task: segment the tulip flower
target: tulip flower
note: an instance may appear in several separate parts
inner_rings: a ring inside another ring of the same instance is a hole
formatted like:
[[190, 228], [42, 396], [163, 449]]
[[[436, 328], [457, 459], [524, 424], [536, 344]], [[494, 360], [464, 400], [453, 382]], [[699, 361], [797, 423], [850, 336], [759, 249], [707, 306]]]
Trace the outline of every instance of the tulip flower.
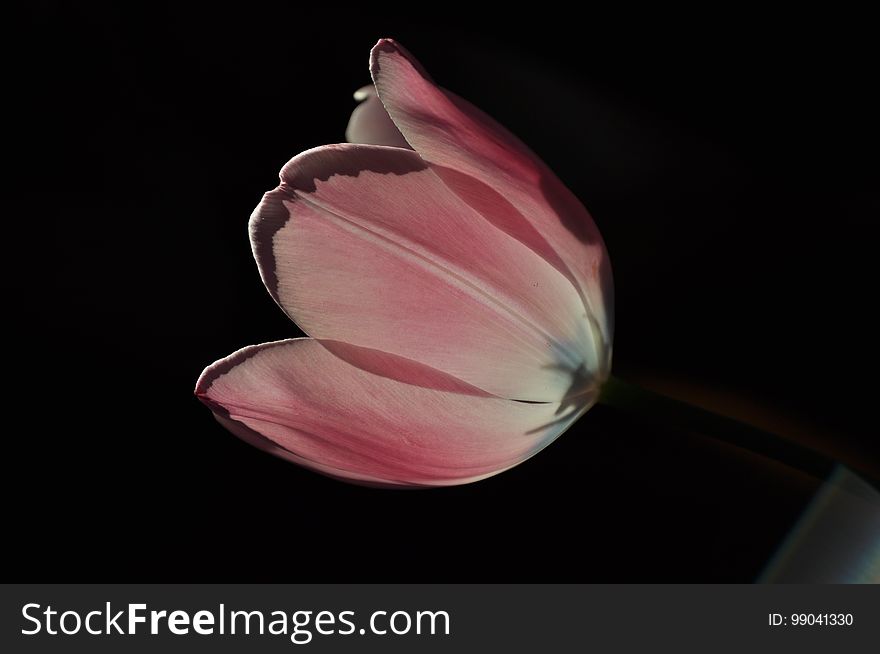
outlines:
[[323, 146], [299, 154], [283, 167], [280, 186], [266, 194], [249, 220], [250, 241], [260, 273], [271, 296], [308, 336], [247, 347], [207, 367], [197, 383], [196, 394], [231, 432], [258, 447], [313, 470], [354, 483], [391, 487], [452, 485], [476, 481], [518, 465], [554, 440], [595, 403], [610, 370], [612, 335], [612, 284], [607, 252], [597, 228], [585, 208], [539, 158], [508, 131], [466, 101], [436, 85], [418, 62], [398, 43], [384, 38], [372, 49], [370, 63], [373, 85], [360, 90], [346, 134], [349, 143]]

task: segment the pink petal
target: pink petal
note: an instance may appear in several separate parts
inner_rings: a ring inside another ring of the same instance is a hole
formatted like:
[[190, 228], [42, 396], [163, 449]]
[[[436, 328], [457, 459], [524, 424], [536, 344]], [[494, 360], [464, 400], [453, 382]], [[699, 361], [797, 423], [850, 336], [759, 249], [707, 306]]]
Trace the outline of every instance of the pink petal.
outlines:
[[355, 100], [361, 102], [353, 111], [346, 130], [346, 140], [351, 143], [382, 145], [411, 149], [406, 141], [391, 119], [379, 100], [373, 84], [360, 89], [354, 94]]
[[[595, 400], [587, 397], [580, 408], [548, 404], [528, 404], [491, 397], [427, 367], [340, 343], [323, 343], [310, 339], [295, 339], [245, 348], [205, 369], [195, 391], [233, 433], [268, 451], [322, 473], [360, 483], [420, 486], [448, 485], [471, 482], [497, 473], [525, 460], [557, 437]], [[415, 383], [402, 382], [403, 377], [411, 378]]]
[[534, 401], [552, 401], [585, 392], [597, 384], [595, 350], [580, 296], [567, 278], [522, 243], [484, 219], [459, 197], [411, 150], [363, 145], [334, 145], [312, 150], [295, 157], [282, 171], [282, 186], [266, 195], [251, 219], [251, 237], [255, 256], [268, 289], [293, 320], [312, 337], [346, 342], [415, 360], [500, 397]]
[[580, 291], [597, 335], [603, 368], [609, 365], [612, 329], [612, 284], [609, 260], [600, 234], [585, 208], [542, 162], [514, 136], [488, 116], [462, 99], [434, 84], [416, 60], [401, 45], [384, 38], [372, 49], [371, 71], [380, 100], [409, 144], [448, 181], [450, 188], [466, 199], [487, 218], [542, 256], [576, 284]]

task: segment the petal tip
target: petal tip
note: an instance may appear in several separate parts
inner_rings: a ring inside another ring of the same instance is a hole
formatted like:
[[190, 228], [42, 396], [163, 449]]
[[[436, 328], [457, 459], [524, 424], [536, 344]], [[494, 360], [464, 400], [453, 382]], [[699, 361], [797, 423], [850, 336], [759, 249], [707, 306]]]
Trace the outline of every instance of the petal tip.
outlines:
[[385, 51], [395, 51], [400, 47], [396, 40], [390, 37], [384, 37], [380, 38], [372, 49], [372, 52]]
[[381, 38], [371, 50], [370, 63], [370, 70], [374, 83], [381, 72], [381, 63], [382, 59], [391, 58], [395, 59], [400, 58], [410, 65], [420, 75], [427, 80], [432, 81], [432, 79], [426, 70], [415, 57], [411, 55], [407, 49], [394, 39], [390, 38]]
[[375, 95], [375, 88], [373, 84], [369, 84], [362, 87], [355, 91], [353, 95], [354, 100], [358, 102], [362, 102], [366, 100]]
[[246, 346], [225, 357], [218, 360], [206, 367], [202, 372], [197, 381], [193, 392], [196, 397], [212, 410], [221, 409], [225, 414], [225, 409], [212, 398], [209, 392], [215, 381], [263, 350], [284, 345], [288, 343], [300, 339], [289, 339], [285, 340], [268, 342], [263, 344]]

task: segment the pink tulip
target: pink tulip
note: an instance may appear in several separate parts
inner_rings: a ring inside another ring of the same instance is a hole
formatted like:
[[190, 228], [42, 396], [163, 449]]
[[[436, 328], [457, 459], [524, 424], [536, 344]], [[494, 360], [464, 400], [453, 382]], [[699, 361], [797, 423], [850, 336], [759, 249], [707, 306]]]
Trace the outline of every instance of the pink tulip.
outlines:
[[599, 232], [584, 207], [535, 155], [500, 125], [461, 98], [436, 86], [418, 62], [394, 40], [383, 39], [372, 49], [370, 67], [374, 85], [361, 90], [346, 135], [351, 144], [326, 145], [297, 155], [281, 170], [281, 186], [267, 193], [249, 220], [251, 245], [263, 280], [274, 300], [310, 337], [249, 346], [209, 366], [197, 381], [196, 394], [231, 432], [260, 448], [319, 472], [355, 483], [396, 487], [455, 485], [479, 480], [519, 464], [553, 441], [596, 402], [600, 387], [609, 375], [612, 335], [612, 287], [608, 257]]

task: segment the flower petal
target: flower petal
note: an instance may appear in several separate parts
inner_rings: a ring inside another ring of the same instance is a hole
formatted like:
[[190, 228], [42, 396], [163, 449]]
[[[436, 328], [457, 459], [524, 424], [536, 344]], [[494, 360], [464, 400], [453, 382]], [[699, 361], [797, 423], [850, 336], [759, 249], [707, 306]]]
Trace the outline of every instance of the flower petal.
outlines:
[[371, 84], [356, 91], [353, 98], [361, 103], [353, 111], [346, 130], [346, 140], [351, 143], [382, 145], [411, 149], [408, 144], [389, 116], [378, 97], [374, 86]]
[[[578, 286], [597, 334], [599, 356], [605, 369], [609, 364], [612, 330], [612, 284], [609, 260], [601, 236], [586, 209], [541, 160], [508, 131], [468, 102], [436, 86], [416, 60], [401, 46], [392, 40], [383, 38], [371, 51], [371, 72], [380, 100], [409, 144], [447, 180], [451, 189], [466, 199], [489, 220], [520, 240], [555, 266]], [[507, 205], [496, 201], [496, 195], [506, 199]]]
[[572, 284], [552, 266], [513, 237], [486, 221], [448, 188], [413, 151], [386, 147], [344, 144], [319, 148], [298, 155], [282, 171], [282, 186], [266, 195], [250, 220], [253, 251], [268, 289], [288, 314], [309, 336], [355, 344], [419, 361], [501, 398], [535, 401], [555, 401], [597, 385], [591, 335], [581, 300]]
[[[431, 486], [466, 483], [496, 474], [525, 460], [559, 436], [595, 399], [587, 396], [580, 408], [561, 408], [559, 404], [530, 404], [494, 398], [475, 389], [457, 386], [458, 382], [441, 373], [415, 363], [402, 365], [398, 358], [340, 343], [324, 343], [311, 339], [294, 339], [245, 348], [205, 369], [198, 382], [195, 392], [233, 433], [266, 450], [324, 474], [361, 483], [389, 485]], [[414, 385], [402, 378], [413, 378]]]

